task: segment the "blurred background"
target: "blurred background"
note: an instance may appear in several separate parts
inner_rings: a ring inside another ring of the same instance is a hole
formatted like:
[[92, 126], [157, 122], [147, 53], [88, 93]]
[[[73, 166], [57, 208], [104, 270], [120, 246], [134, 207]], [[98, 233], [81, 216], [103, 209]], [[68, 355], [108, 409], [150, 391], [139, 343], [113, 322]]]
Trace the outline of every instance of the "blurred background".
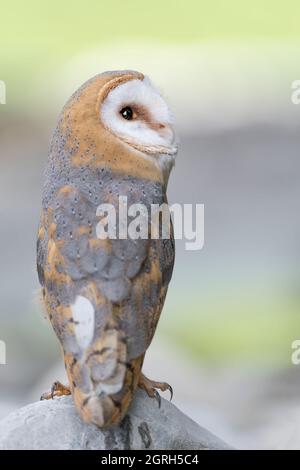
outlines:
[[174, 403], [196, 421], [237, 448], [300, 448], [300, 367], [291, 364], [292, 340], [300, 339], [299, 248], [300, 107], [291, 103], [292, 82], [300, 78], [300, 5], [299, 1], [177, 0], [143, 2], [135, 0], [105, 2], [100, 0], [74, 1], [13, 1], [1, 3], [0, 56], [0, 79], [6, 83], [6, 105], [0, 105], [0, 248], [0, 339], [7, 343], [7, 365], [0, 365], [0, 418], [22, 405], [38, 399], [54, 380], [63, 377], [63, 367], [57, 340], [36, 299], [38, 284], [35, 268], [35, 242], [40, 209], [43, 174], [50, 139], [60, 110], [71, 93], [87, 79], [99, 72], [115, 69], [136, 69], [148, 74], [160, 88], [173, 109], [181, 142], [175, 169], [170, 179], [169, 202], [205, 204], [205, 246], [200, 252], [186, 251], [183, 242], [178, 241], [176, 264], [166, 303], [156, 335], [147, 355], [145, 371], [151, 378], [165, 380], [174, 386]]

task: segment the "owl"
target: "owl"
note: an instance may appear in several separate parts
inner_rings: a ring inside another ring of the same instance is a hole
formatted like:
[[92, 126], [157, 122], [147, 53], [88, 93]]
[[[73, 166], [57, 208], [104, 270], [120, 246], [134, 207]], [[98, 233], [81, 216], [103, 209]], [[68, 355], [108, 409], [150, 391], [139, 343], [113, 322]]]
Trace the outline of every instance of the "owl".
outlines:
[[[100, 218], [98, 209], [101, 204], [109, 204], [115, 208], [117, 216], [120, 210], [118, 202], [120, 196], [126, 196], [128, 205], [141, 204], [148, 209], [154, 204], [159, 205], [167, 203], [166, 188], [177, 150], [176, 139], [170, 111], [165, 101], [149, 79], [141, 73], [133, 71], [113, 71], [100, 74], [89, 80], [74, 93], [63, 109], [51, 142], [43, 189], [42, 208], [37, 240], [37, 269], [42, 291], [42, 299], [48, 316], [61, 345], [68, 379], [68, 386], [55, 381], [50, 392], [44, 394], [41, 398], [72, 394], [76, 408], [82, 419], [101, 428], [105, 428], [120, 423], [127, 411], [137, 387], [144, 389], [149, 395], [160, 400], [159, 390], [172, 390], [168, 383], [151, 381], [141, 373], [144, 357], [153, 337], [162, 310], [173, 269], [175, 251], [173, 230], [169, 238], [153, 237], [134, 238], [119, 236], [105, 238], [97, 236], [97, 226]], [[151, 224], [148, 220], [149, 235]]]

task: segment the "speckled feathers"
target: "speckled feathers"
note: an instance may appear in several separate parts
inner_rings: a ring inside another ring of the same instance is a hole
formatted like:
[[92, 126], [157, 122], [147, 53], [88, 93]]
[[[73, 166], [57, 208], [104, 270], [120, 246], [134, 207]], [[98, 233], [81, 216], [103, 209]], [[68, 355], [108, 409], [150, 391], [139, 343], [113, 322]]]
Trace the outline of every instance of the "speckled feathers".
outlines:
[[38, 274], [43, 291], [43, 297], [50, 320], [62, 346], [70, 386], [78, 410], [82, 418], [102, 427], [118, 423], [124, 416], [137, 386], [145, 352], [151, 342], [163, 305], [174, 262], [174, 239], [166, 240], [97, 239], [97, 206], [103, 203], [113, 204], [118, 211], [118, 195], [127, 195], [128, 204], [142, 203], [147, 207], [154, 203], [160, 204], [166, 201], [164, 176], [159, 166], [109, 131], [101, 122], [99, 110], [102, 102], [112, 89], [131, 80], [143, 80], [144, 76], [140, 73], [127, 71], [101, 74], [85, 83], [70, 99], [63, 110], [53, 137], [46, 171], [37, 249]]

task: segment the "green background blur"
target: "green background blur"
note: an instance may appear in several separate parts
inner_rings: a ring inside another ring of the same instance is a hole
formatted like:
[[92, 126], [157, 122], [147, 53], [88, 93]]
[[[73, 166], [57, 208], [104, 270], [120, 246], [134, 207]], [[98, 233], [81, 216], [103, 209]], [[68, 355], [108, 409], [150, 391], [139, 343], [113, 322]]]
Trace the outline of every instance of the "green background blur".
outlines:
[[[35, 271], [35, 236], [38, 222], [43, 174], [50, 137], [60, 110], [68, 96], [84, 81], [99, 72], [109, 69], [134, 68], [149, 74], [167, 97], [174, 112], [181, 143], [177, 164], [170, 180], [169, 202], [205, 203], [205, 246], [201, 252], [187, 252], [182, 241], [178, 243], [175, 269], [166, 304], [153, 346], [169, 355], [171, 366], [180, 357], [200, 376], [203, 369], [218, 378], [216, 387], [222, 389], [225, 380], [217, 374], [225, 369], [233, 379], [241, 373], [262, 374], [264, 381], [273, 373], [279, 374], [278, 386], [284, 382], [283, 376], [298, 377], [297, 367], [291, 364], [291, 342], [300, 337], [299, 292], [299, 182], [300, 108], [291, 103], [291, 83], [300, 77], [300, 3], [296, 1], [156, 1], [27, 1], [0, 2], [0, 79], [6, 82], [7, 105], [0, 105], [0, 150], [1, 282], [0, 338], [7, 343], [7, 366], [0, 366], [0, 383], [3, 403], [10, 401], [19, 404], [28, 401], [29, 391], [45, 371], [59, 361], [58, 345], [50, 327], [42, 318], [41, 309], [32, 299], [38, 286]], [[182, 395], [182, 401], [197, 402], [197, 393], [192, 398]], [[280, 398], [291, 397], [290, 391], [280, 393]], [[185, 370], [181, 370], [180, 380], [185, 381]], [[161, 364], [159, 374], [165, 372]]]

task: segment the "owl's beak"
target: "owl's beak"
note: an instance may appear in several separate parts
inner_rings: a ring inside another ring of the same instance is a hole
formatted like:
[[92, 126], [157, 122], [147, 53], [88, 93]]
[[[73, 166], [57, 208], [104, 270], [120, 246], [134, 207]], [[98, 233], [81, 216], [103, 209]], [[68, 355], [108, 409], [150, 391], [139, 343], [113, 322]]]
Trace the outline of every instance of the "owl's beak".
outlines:
[[160, 135], [165, 143], [161, 144], [147, 144], [139, 143], [134, 140], [129, 138], [123, 137], [122, 140], [133, 147], [137, 150], [147, 154], [154, 155], [166, 155], [175, 156], [178, 151], [178, 141], [174, 131], [171, 125], [165, 125], [157, 124], [155, 129]]
[[174, 156], [176, 155], [178, 151], [178, 147], [176, 143], [172, 143], [174, 144], [166, 145], [148, 145], [136, 146], [136, 149], [137, 148], [143, 152], [146, 153], [153, 155], [167, 155]]
[[159, 128], [158, 131], [160, 135], [164, 140], [167, 144], [159, 146], [162, 150], [162, 151], [158, 153], [166, 154], [170, 155], [174, 155], [177, 153], [178, 149], [178, 145], [177, 145], [175, 132], [173, 128], [170, 124], [159, 124]]

